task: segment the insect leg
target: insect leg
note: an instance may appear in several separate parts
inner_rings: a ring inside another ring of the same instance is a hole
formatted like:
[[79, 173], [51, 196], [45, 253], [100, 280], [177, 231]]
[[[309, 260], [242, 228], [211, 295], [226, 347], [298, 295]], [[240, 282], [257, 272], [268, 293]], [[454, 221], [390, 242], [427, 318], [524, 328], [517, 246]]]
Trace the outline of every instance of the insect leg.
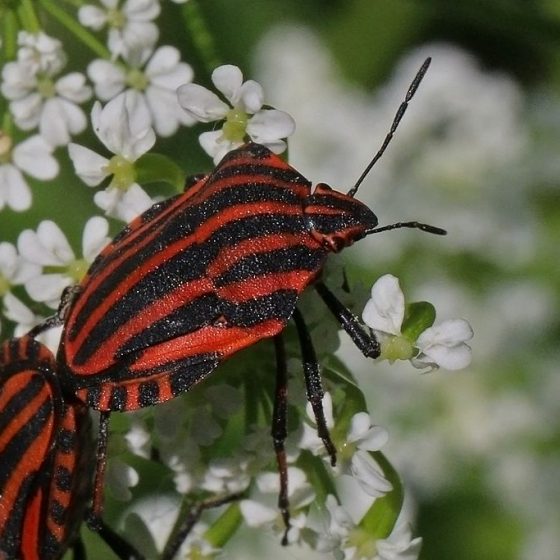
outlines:
[[306, 385], [307, 398], [312, 407], [317, 425], [317, 431], [318, 435], [322, 440], [329, 455], [333, 466], [336, 464], [336, 449], [332, 441], [327, 427], [322, 404], [322, 399], [324, 395], [318, 361], [316, 355], [309, 332], [302, 316], [298, 309], [295, 309], [293, 316], [296, 326], [301, 348], [304, 373]]
[[178, 530], [174, 531], [167, 543], [161, 557], [161, 560], [171, 560], [174, 556], [199, 519], [201, 515], [205, 510], [221, 506], [241, 498], [243, 494], [234, 494], [226, 496], [205, 500], [192, 505], [183, 521], [182, 521]]
[[276, 359], [276, 382], [274, 404], [272, 420], [271, 434], [273, 439], [280, 479], [280, 488], [278, 500], [278, 505], [284, 521], [285, 527], [285, 531], [282, 540], [283, 545], [287, 545], [287, 536], [290, 526], [290, 520], [288, 490], [287, 459], [284, 444], [287, 434], [287, 385], [288, 379], [287, 375], [286, 354], [284, 342], [282, 335], [275, 335], [274, 340]]
[[375, 358], [379, 357], [380, 351], [379, 342], [373, 335], [369, 334], [361, 324], [358, 319], [349, 309], [345, 307], [327, 287], [324, 283], [319, 281], [314, 284], [314, 287], [329, 309], [338, 320], [343, 328], [348, 334], [359, 349], [366, 357]]
[[96, 531], [103, 540], [119, 559], [124, 560], [145, 560], [145, 557], [140, 553], [130, 544], [124, 539], [110, 528], [100, 517], [97, 521], [97, 526]]
[[72, 547], [73, 556], [73, 560], [86, 560], [87, 556], [86, 555], [85, 548], [83, 542], [83, 541], [79, 535]]
[[100, 412], [97, 445], [96, 467], [93, 488], [92, 506], [87, 519], [88, 526], [93, 530], [99, 532], [101, 528], [104, 524], [101, 518], [103, 507], [103, 486], [104, 482], [107, 458], [108, 423], [109, 423], [110, 412]]

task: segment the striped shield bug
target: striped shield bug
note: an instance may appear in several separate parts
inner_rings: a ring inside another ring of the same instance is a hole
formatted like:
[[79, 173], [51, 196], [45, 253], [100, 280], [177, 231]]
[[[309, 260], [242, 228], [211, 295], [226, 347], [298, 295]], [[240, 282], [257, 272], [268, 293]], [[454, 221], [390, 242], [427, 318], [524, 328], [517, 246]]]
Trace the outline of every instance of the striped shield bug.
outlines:
[[323, 395], [317, 358], [303, 317], [296, 307], [301, 293], [311, 285], [365, 356], [376, 358], [380, 353], [378, 341], [319, 279], [328, 254], [337, 252], [368, 235], [396, 228], [415, 228], [434, 234], [445, 234], [442, 229], [412, 221], [378, 227], [378, 219], [371, 209], [355, 198], [359, 186], [389, 144], [431, 61], [427, 59], [413, 80], [382, 145], [354, 186], [346, 194], [321, 183], [314, 188], [305, 177], [261, 144], [249, 143], [225, 156], [212, 173], [197, 180], [181, 194], [155, 205], [128, 225], [96, 258], [83, 280], [63, 307], [64, 327], [57, 360], [62, 385], [89, 406], [101, 412], [97, 477], [93, 510], [100, 512], [109, 413], [113, 411], [128, 411], [167, 401], [201, 381], [233, 354], [266, 338], [273, 338], [277, 357], [277, 374], [272, 433], [280, 474], [279, 506], [288, 527], [287, 467], [284, 443], [286, 436], [287, 380], [285, 351], [281, 334], [290, 319], [294, 320], [301, 348], [307, 395], [316, 417], [318, 433], [335, 465], [336, 451], [328, 432], [321, 402]]
[[[55, 358], [47, 348], [29, 336], [5, 341], [0, 347], [0, 560], [54, 560], [61, 557], [71, 546], [77, 555], [83, 553], [77, 532], [84, 517], [91, 493], [95, 448], [91, 436], [91, 423], [86, 405], [72, 397], [70, 401], [63, 399], [56, 374]], [[119, 557], [141, 560], [141, 556], [101, 522], [101, 535]]]

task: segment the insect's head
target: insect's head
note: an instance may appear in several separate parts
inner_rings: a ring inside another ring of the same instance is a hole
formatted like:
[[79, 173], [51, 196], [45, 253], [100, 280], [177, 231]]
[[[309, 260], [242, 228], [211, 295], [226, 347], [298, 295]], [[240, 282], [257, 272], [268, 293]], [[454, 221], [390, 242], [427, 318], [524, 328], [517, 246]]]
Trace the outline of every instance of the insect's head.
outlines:
[[313, 193], [308, 197], [304, 211], [310, 233], [322, 246], [331, 251], [338, 252], [366, 235], [367, 231], [374, 229], [378, 223], [377, 217], [365, 204], [354, 198], [333, 189], [324, 183], [319, 183]]

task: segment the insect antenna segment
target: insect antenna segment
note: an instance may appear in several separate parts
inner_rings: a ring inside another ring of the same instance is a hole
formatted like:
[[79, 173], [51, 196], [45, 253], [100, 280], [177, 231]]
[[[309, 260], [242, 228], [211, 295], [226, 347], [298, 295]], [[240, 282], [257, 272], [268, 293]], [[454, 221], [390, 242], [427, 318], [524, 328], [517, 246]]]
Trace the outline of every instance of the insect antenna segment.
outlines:
[[424, 62], [411, 83], [404, 99], [397, 110], [389, 131], [384, 140], [381, 147], [364, 170], [352, 188], [347, 193], [349, 197], [354, 197], [360, 185], [376, 163], [381, 157], [390, 143], [408, 107], [409, 103], [415, 94], [420, 84], [426, 73], [431, 62], [431, 57], [428, 57]]

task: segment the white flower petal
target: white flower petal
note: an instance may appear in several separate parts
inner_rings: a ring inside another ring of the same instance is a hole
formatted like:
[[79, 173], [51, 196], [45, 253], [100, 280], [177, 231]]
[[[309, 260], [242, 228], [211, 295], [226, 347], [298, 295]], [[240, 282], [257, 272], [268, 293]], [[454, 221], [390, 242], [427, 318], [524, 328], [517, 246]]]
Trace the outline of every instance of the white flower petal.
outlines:
[[239, 503], [240, 509], [245, 521], [249, 527], [258, 527], [275, 521], [278, 516], [278, 509], [275, 507], [270, 507], [260, 502], [253, 500], [241, 500]]
[[94, 196], [94, 203], [103, 209], [108, 216], [116, 218], [126, 222], [129, 222], [153, 205], [153, 201], [139, 185], [134, 183], [125, 191], [114, 188], [109, 188], [103, 191], [97, 192]]
[[98, 216], [94, 216], [89, 219], [85, 225], [82, 237], [82, 253], [85, 259], [90, 264], [103, 248], [107, 245], [110, 240], [108, 236], [109, 228], [108, 222], [105, 218]]
[[27, 325], [33, 324], [35, 320], [35, 316], [31, 310], [20, 300], [9, 291], [4, 297], [3, 300], [4, 307], [3, 314], [7, 319], [16, 323]]
[[400, 288], [398, 279], [392, 275], [388, 274], [378, 279], [372, 287], [371, 292], [371, 298], [366, 304], [362, 316], [363, 322], [371, 328], [375, 330], [394, 335], [400, 335], [400, 331], [405, 312], [404, 295]]
[[238, 100], [239, 91], [243, 82], [243, 76], [241, 71], [237, 66], [231, 65], [223, 65], [216, 68], [213, 72], [211, 77], [212, 81], [218, 90], [234, 105], [235, 105]]
[[186, 84], [178, 88], [177, 93], [180, 106], [199, 122], [211, 122], [224, 119], [229, 110], [229, 106], [219, 99], [217, 95], [205, 88], [197, 84]]
[[55, 97], [46, 101], [41, 116], [39, 126], [41, 134], [48, 142], [54, 146], [60, 146], [68, 144], [72, 135], [80, 134], [87, 127], [87, 119], [82, 109], [74, 103], [61, 98]]
[[88, 100], [91, 96], [92, 92], [90, 87], [86, 83], [86, 78], [84, 74], [79, 72], [74, 72], [68, 74], [56, 81], [55, 87], [57, 94], [74, 103], [80, 104]]
[[247, 125], [247, 132], [254, 141], [265, 145], [287, 137], [293, 134], [295, 130], [295, 121], [289, 114], [278, 110], [262, 110], [253, 116], [249, 121]]
[[416, 345], [420, 351], [413, 362], [416, 367], [439, 367], [450, 370], [462, 369], [468, 366], [471, 360], [471, 348], [465, 343], [473, 337], [473, 332], [469, 323], [462, 319], [446, 320], [440, 324], [425, 330], [418, 338]]
[[50, 180], [56, 177], [59, 171], [59, 165], [56, 159], [52, 155], [53, 150], [52, 146], [47, 143], [44, 138], [39, 135], [34, 135], [19, 143], [14, 149], [12, 155], [14, 163], [21, 169], [33, 177], [42, 180]]
[[34, 92], [22, 98], [10, 102], [10, 110], [18, 127], [24, 130], [30, 130], [35, 128], [38, 124], [41, 116], [43, 105], [43, 99], [38, 93]]
[[371, 451], [377, 451], [387, 443], [388, 439], [388, 432], [383, 428], [379, 426], [372, 426], [369, 414], [365, 412], [361, 412], [356, 414], [352, 417], [351, 424], [347, 437], [348, 443], [357, 443], [359, 449]]
[[382, 496], [393, 489], [392, 485], [383, 475], [380, 469], [371, 457], [367, 451], [357, 451], [353, 456], [351, 462], [351, 470], [352, 474], [356, 479], [360, 486], [369, 496], [376, 497]]
[[105, 170], [110, 160], [97, 154], [88, 148], [72, 143], [68, 144], [68, 151], [76, 173], [88, 186], [97, 186], [108, 174]]
[[36, 232], [29, 229], [22, 231], [19, 236], [17, 244], [19, 252], [25, 259], [43, 266], [62, 266], [74, 260], [75, 256], [65, 236], [56, 223], [50, 220], [43, 220], [38, 226]]
[[243, 83], [238, 93], [238, 98], [235, 103], [236, 106], [241, 106], [247, 113], [252, 114], [257, 113], [262, 107], [264, 100], [264, 90], [260, 84], [253, 80], [249, 80]]
[[23, 211], [28, 209], [31, 205], [32, 198], [31, 191], [20, 170], [12, 164], [5, 164], [0, 166], [0, 210], [5, 204], [15, 211]]
[[99, 59], [93, 61], [88, 65], [87, 72], [89, 78], [93, 81], [96, 94], [98, 98], [105, 101], [114, 97], [124, 89], [126, 84], [126, 76], [124, 70], [109, 61]]
[[84, 5], [78, 11], [78, 20], [83, 26], [98, 31], [106, 25], [107, 21], [107, 12], [96, 6], [90, 5]]
[[58, 307], [58, 302], [64, 289], [73, 282], [68, 276], [61, 274], [46, 274], [29, 280], [25, 285], [26, 290], [31, 298], [38, 302], [43, 302], [54, 308]]
[[122, 8], [125, 15], [130, 19], [140, 21], [149, 21], [155, 19], [160, 13], [161, 9], [158, 0], [126, 0]]

